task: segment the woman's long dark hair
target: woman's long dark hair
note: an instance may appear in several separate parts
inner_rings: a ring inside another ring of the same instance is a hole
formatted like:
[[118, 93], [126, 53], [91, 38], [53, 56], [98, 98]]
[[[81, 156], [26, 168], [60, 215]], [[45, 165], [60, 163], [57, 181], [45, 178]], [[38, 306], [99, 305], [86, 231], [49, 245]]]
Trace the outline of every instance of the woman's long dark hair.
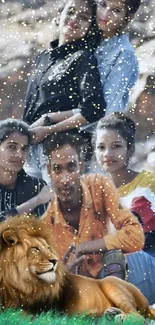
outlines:
[[19, 133], [19, 134], [27, 136], [28, 140], [29, 145], [30, 144], [31, 138], [29, 130], [29, 125], [22, 121], [18, 119], [7, 118], [7, 119], [0, 121], [0, 144], [7, 139], [10, 135], [10, 134], [15, 133]]

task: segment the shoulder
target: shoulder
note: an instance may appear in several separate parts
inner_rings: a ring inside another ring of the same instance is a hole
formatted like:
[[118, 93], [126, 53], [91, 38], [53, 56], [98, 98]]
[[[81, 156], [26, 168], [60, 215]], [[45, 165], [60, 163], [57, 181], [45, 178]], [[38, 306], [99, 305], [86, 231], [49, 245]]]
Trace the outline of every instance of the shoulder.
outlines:
[[29, 191], [34, 191], [36, 194], [39, 193], [43, 186], [47, 184], [41, 179], [29, 176], [28, 173], [27, 175], [23, 169], [19, 174], [18, 177], [18, 184], [19, 182], [21, 186], [23, 183], [23, 187], [26, 186], [26, 190]]
[[143, 170], [144, 171], [140, 172], [136, 178], [137, 186], [143, 186], [145, 187], [154, 186], [154, 190], [155, 188], [155, 175], [153, 173]]
[[[128, 34], [121, 34], [118, 36], [114, 36], [110, 39], [105, 40], [101, 41], [100, 45], [97, 48], [95, 53], [97, 57], [102, 57], [102, 61], [105, 58], [109, 59], [112, 56], [116, 58], [118, 58], [121, 56], [123, 56], [125, 58], [130, 58], [130, 60], [132, 60], [137, 61], [137, 60], [134, 49], [129, 39], [129, 38]], [[105, 56], [102, 55], [104, 54]]]

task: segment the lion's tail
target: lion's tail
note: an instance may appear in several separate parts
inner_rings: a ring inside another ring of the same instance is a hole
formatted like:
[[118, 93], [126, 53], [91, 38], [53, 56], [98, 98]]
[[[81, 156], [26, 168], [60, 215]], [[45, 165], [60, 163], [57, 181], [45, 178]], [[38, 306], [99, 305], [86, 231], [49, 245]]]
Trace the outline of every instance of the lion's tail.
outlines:
[[155, 320], [155, 309], [150, 306], [149, 306], [147, 310], [147, 314], [146, 315], [147, 317], [152, 319]]

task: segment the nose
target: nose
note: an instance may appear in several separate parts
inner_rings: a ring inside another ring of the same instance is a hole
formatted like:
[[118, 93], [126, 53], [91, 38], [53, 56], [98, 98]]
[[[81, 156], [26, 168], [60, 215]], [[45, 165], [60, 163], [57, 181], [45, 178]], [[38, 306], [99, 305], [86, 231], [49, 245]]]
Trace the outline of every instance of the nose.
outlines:
[[110, 148], [106, 148], [104, 151], [104, 156], [107, 157], [111, 157], [112, 155]]
[[57, 259], [50, 259], [49, 262], [53, 264], [53, 270], [58, 261]]
[[104, 9], [103, 12], [101, 12], [102, 19], [109, 19], [110, 15], [110, 11], [108, 7]]
[[63, 184], [68, 184], [69, 182], [69, 175], [65, 173], [62, 175], [61, 182]]

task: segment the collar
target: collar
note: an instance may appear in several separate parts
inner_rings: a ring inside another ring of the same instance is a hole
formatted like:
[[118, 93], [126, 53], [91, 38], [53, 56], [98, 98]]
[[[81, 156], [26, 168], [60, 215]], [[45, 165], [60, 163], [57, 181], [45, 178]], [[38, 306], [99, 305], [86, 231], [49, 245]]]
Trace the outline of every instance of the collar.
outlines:
[[[84, 180], [80, 180], [80, 184], [82, 189], [82, 204], [81, 208], [80, 219], [81, 219], [81, 215], [85, 218], [83, 218], [84, 220], [87, 216], [89, 212], [89, 210], [93, 205], [92, 199], [90, 191], [88, 187], [83, 181]], [[52, 206], [51, 215], [52, 218], [53, 216], [53, 222], [56, 223], [60, 223], [64, 225], [67, 225], [66, 221], [59, 207], [58, 197], [55, 194]], [[81, 221], [83, 220], [79, 220]]]
[[67, 43], [64, 44], [60, 46], [58, 46], [58, 39], [51, 42], [50, 45], [50, 49], [49, 49], [51, 57], [56, 57], [58, 59], [65, 56], [69, 54], [71, 55], [71, 54], [80, 50], [87, 50], [89, 49], [88, 40], [86, 37], [81, 39]]

